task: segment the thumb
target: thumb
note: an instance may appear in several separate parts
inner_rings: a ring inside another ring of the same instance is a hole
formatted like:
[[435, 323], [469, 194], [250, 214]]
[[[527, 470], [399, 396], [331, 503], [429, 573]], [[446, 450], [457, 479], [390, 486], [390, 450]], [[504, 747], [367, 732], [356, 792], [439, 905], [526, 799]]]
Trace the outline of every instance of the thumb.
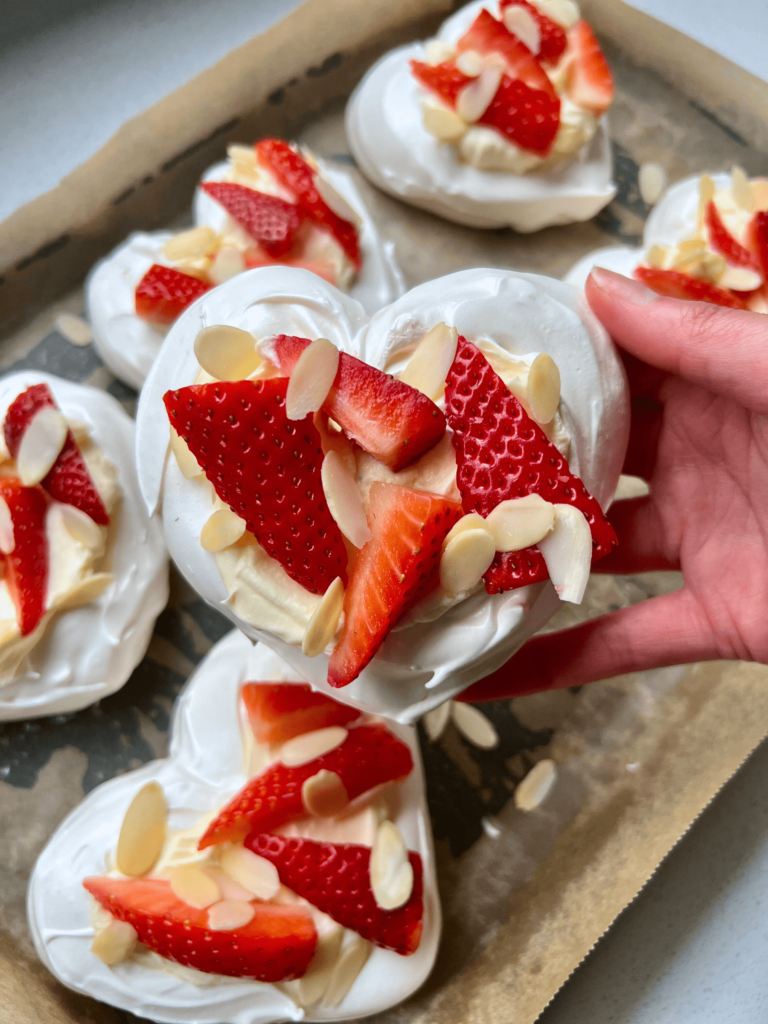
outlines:
[[651, 366], [673, 373], [709, 391], [726, 397], [757, 412], [768, 413], [768, 315], [726, 308], [707, 303], [662, 297], [634, 280], [601, 268], [594, 268], [587, 281], [585, 291], [588, 302], [617, 345]]

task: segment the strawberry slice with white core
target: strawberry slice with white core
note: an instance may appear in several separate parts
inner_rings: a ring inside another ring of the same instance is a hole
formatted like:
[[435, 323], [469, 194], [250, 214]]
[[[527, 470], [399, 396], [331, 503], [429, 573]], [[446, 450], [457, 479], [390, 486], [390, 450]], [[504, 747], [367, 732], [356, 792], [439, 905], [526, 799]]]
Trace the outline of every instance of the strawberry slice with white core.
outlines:
[[573, 56], [569, 70], [567, 92], [572, 102], [590, 111], [598, 118], [611, 106], [614, 94], [614, 85], [612, 73], [601, 48], [588, 22], [582, 19], [576, 22], [568, 32], [568, 42]]
[[[72, 432], [68, 431], [63, 446], [51, 469], [41, 482], [41, 486], [57, 501], [72, 505], [90, 516], [93, 521], [100, 525], [108, 525], [110, 521], [108, 514]], [[20, 394], [8, 408], [3, 428], [6, 444], [12, 457], [17, 458], [24, 434], [37, 413], [44, 408], [59, 409], [49, 385], [43, 383], [32, 386]]]
[[36, 628], [46, 611], [49, 556], [46, 528], [47, 500], [40, 487], [25, 487], [17, 478], [0, 476], [0, 497], [7, 508], [13, 535], [3, 538], [5, 549], [5, 579], [16, 610], [17, 623], [22, 636], [26, 636]]
[[[342, 352], [339, 356], [338, 372], [321, 409], [343, 428], [344, 433], [366, 451], [395, 472], [408, 466], [436, 444], [445, 434], [445, 417], [439, 408], [424, 394], [412, 387], [348, 354]], [[301, 354], [311, 343], [307, 338], [278, 335], [262, 346], [262, 354], [272, 362], [283, 375], [291, 374]]]
[[758, 266], [751, 252], [736, 239], [731, 234], [725, 225], [713, 199], [706, 204], [705, 215], [705, 222], [709, 237], [709, 243], [713, 250], [723, 256], [730, 265], [758, 270]]
[[256, 742], [266, 744], [280, 744], [305, 733], [334, 726], [346, 726], [360, 717], [360, 711], [342, 704], [323, 694], [313, 691], [308, 684], [287, 684], [264, 682], [247, 682], [242, 685], [241, 696]]
[[540, 42], [537, 57], [542, 64], [550, 66], [557, 64], [565, 51], [567, 44], [567, 39], [565, 31], [562, 26], [543, 13], [527, 0], [500, 0], [500, 10], [502, 14], [511, 8], [516, 7], [524, 9], [531, 17], [538, 26], [540, 34]]
[[[485, 517], [503, 501], [536, 493], [552, 504], [567, 504], [578, 508], [586, 517], [592, 536], [594, 561], [609, 553], [617, 543], [615, 533], [596, 500], [589, 494], [581, 480], [569, 471], [567, 462], [494, 371], [480, 350], [464, 338], [459, 336], [456, 357], [446, 382], [446, 411], [457, 461], [457, 480], [465, 513], [476, 512]], [[491, 594], [548, 579], [544, 560], [538, 548], [527, 548], [522, 551], [499, 553], [486, 576], [486, 590]]]
[[172, 324], [189, 305], [210, 289], [210, 285], [196, 277], [182, 272], [176, 269], [153, 263], [136, 288], [135, 295], [136, 316], [151, 323]]
[[692, 277], [679, 271], [650, 267], [639, 266], [632, 272], [635, 278], [656, 293], [663, 296], [687, 300], [700, 301], [735, 309], [746, 309], [744, 301], [734, 293], [704, 280]]
[[93, 875], [83, 881], [84, 888], [114, 917], [131, 925], [135, 930], [139, 941], [165, 959], [203, 972], [273, 983], [291, 980], [304, 975], [315, 952], [317, 933], [309, 912], [301, 906], [284, 906], [255, 901], [249, 904], [254, 913], [247, 924], [228, 930], [212, 929], [209, 923], [209, 914], [218, 904], [199, 910], [175, 896], [168, 881], [157, 879], [127, 879]]
[[285, 255], [291, 248], [304, 218], [302, 213], [297, 206], [278, 197], [249, 188], [243, 185], [226, 182], [203, 182], [200, 188], [222, 206], [237, 223], [271, 256], [277, 258]]
[[370, 885], [371, 848], [355, 844], [339, 844], [255, 833], [245, 839], [246, 847], [275, 865], [282, 883], [338, 923], [378, 946], [405, 956], [415, 953], [420, 943], [423, 927], [423, 868], [421, 858], [416, 852], [409, 852], [408, 857], [413, 870], [413, 889], [410, 897], [404, 905], [393, 910], [385, 910], [378, 906]]
[[411, 772], [413, 765], [411, 750], [380, 723], [352, 728], [343, 743], [326, 754], [300, 766], [288, 766], [276, 761], [259, 775], [249, 781], [212, 822], [198, 844], [201, 850], [220, 843], [241, 841], [250, 831], [269, 831], [308, 815], [301, 796], [304, 782], [323, 771], [338, 775], [350, 801], [381, 785], [404, 778]]
[[557, 94], [546, 72], [527, 46], [518, 38], [507, 30], [503, 23], [494, 18], [489, 11], [483, 8], [467, 31], [456, 44], [456, 48], [459, 53], [469, 50], [475, 51], [483, 55], [498, 54], [504, 59], [510, 79], [521, 81], [532, 90], [542, 91], [553, 99], [557, 99]]
[[322, 451], [319, 433], [310, 416], [298, 421], [289, 421], [285, 412], [286, 378], [276, 378], [264, 381], [235, 381], [195, 385], [165, 393], [164, 400], [172, 428], [183, 438], [221, 500], [239, 516], [269, 555], [279, 561], [288, 574], [310, 592], [322, 595], [337, 576], [346, 584], [347, 552], [339, 529], [328, 508], [321, 481]]
[[362, 672], [408, 607], [436, 583], [443, 541], [462, 514], [461, 505], [441, 496], [377, 481], [370, 487], [368, 517], [373, 538], [361, 549], [344, 596], [344, 620], [340, 636], [330, 658], [327, 682], [334, 687], [347, 686]]

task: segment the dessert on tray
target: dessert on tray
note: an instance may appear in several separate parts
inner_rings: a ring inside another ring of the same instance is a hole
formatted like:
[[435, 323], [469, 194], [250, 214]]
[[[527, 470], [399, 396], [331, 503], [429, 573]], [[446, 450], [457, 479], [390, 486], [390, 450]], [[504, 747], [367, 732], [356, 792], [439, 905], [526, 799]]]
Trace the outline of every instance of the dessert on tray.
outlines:
[[379, 187], [412, 204], [463, 224], [485, 228], [510, 226], [521, 232], [588, 219], [609, 203], [615, 193], [605, 114], [612, 101], [614, 88], [610, 69], [588, 22], [580, 18], [577, 4], [566, 0], [474, 0], [445, 21], [434, 40], [402, 47], [385, 56], [369, 71], [350, 100], [347, 110], [347, 135], [360, 169]]
[[635, 278], [660, 295], [708, 302], [732, 308], [768, 313], [768, 179], [759, 177], [751, 180], [736, 166], [731, 173], [704, 174], [682, 180], [670, 188], [649, 216], [645, 226], [642, 248], [613, 247], [597, 250], [579, 260], [564, 278], [570, 283], [582, 288], [593, 266], [600, 266]]
[[142, 393], [138, 414], [137, 455], [141, 485], [150, 513], [160, 512], [171, 555], [192, 586], [252, 638], [269, 644], [311, 684], [356, 706], [409, 722], [497, 667], [555, 612], [559, 599], [580, 602], [592, 560], [609, 552], [615, 537], [603, 513], [615, 490], [627, 440], [626, 388], [622, 370], [608, 337], [574, 289], [549, 279], [499, 270], [469, 270], [421, 285], [368, 320], [358, 304], [316, 276], [291, 268], [265, 268], [244, 274], [206, 296], [175, 323]]
[[350, 175], [317, 161], [309, 151], [269, 137], [252, 146], [230, 145], [228, 160], [209, 168], [199, 185], [194, 203], [195, 228], [176, 234], [166, 232], [136, 233], [96, 266], [87, 283], [87, 304], [97, 350], [114, 375], [139, 390], [169, 328], [184, 309], [208, 290], [249, 268], [273, 265], [297, 266], [314, 272], [353, 295], [371, 312], [392, 301], [405, 290], [391, 243], [382, 240]]
[[134, 425], [115, 399], [97, 390], [34, 371], [20, 371], [0, 381], [0, 556], [3, 570], [0, 582], [0, 721], [73, 711], [95, 702], [120, 688], [144, 655], [155, 620], [167, 601], [167, 556], [160, 528], [148, 518], [139, 491], [133, 459]]
[[39, 858], [29, 886], [29, 924], [40, 959], [66, 986], [156, 1021], [256, 1024], [289, 1020], [343, 1020], [384, 1011], [417, 990], [432, 968], [440, 934], [440, 911], [424, 786], [415, 730], [389, 725], [312, 691], [272, 651], [234, 631], [215, 646], [191, 678], [175, 708], [169, 757], [102, 784], [63, 822]]

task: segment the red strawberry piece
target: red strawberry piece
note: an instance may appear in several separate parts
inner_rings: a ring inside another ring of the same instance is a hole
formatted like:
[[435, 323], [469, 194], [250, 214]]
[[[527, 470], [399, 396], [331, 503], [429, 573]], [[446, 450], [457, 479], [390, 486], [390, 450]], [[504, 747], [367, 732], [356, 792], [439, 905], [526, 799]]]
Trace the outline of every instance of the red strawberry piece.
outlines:
[[265, 682], [247, 682], [242, 685], [241, 696], [254, 736], [258, 743], [279, 744], [305, 733], [334, 726], [345, 726], [360, 717], [360, 711], [342, 704], [323, 694], [314, 692], [308, 684], [285, 684]]
[[10, 594], [16, 609], [17, 622], [21, 635], [25, 636], [34, 631], [46, 611], [46, 606], [49, 558], [46, 525], [47, 502], [43, 491], [38, 487], [25, 487], [18, 479], [11, 477], [0, 477], [0, 497], [7, 503], [13, 528], [14, 549], [5, 555], [5, 576]]
[[653, 291], [662, 296], [688, 300], [696, 300], [736, 309], [746, 309], [744, 302], [732, 292], [705, 281], [677, 271], [639, 266], [634, 271], [634, 277]]
[[568, 32], [568, 42], [573, 54], [573, 59], [569, 70], [568, 95], [573, 102], [590, 111], [596, 116], [602, 115], [611, 105], [614, 94], [614, 86], [612, 73], [601, 48], [589, 24], [584, 20], [578, 20]]
[[440, 496], [376, 481], [370, 488], [368, 518], [373, 537], [362, 549], [355, 564], [344, 598], [344, 621], [339, 639], [330, 657], [328, 681], [333, 687], [342, 687], [352, 682], [372, 659], [390, 631], [407, 609], [435, 582], [444, 538], [462, 514], [461, 505]]
[[306, 780], [323, 770], [337, 774], [341, 780], [351, 801], [377, 786], [406, 777], [412, 771], [413, 763], [410, 750], [381, 723], [352, 728], [344, 742], [332, 751], [306, 764], [289, 768], [278, 761], [247, 783], [210, 825], [198, 844], [200, 850], [224, 842], [241, 840], [251, 831], [269, 831], [307, 815], [302, 801], [302, 786]]
[[504, 76], [495, 95], [478, 122], [494, 128], [518, 146], [543, 157], [547, 156], [556, 137], [560, 121], [560, 100], [541, 90], [531, 88], [523, 81]]
[[138, 285], [135, 294], [135, 306], [137, 316], [150, 322], [161, 324], [172, 324], [184, 310], [193, 302], [210, 289], [209, 285], [198, 278], [175, 269], [153, 263]]
[[510, 78], [522, 80], [531, 90], [540, 90], [546, 93], [553, 99], [557, 99], [557, 94], [548, 76], [537, 59], [520, 39], [506, 29], [502, 22], [495, 19], [488, 10], [482, 9], [473, 23], [456, 45], [458, 51], [474, 50], [483, 55], [497, 53], [503, 57], [507, 65]]
[[282, 185], [292, 192], [298, 204], [308, 218], [329, 230], [334, 236], [357, 271], [361, 268], [361, 261], [358, 232], [356, 226], [332, 211], [320, 194], [315, 183], [315, 170], [287, 142], [269, 137], [257, 143], [255, 147], [259, 162], [268, 167]]
[[401, 907], [388, 911], [379, 907], [371, 889], [369, 871], [371, 849], [362, 845], [322, 843], [305, 839], [253, 833], [244, 841], [247, 848], [275, 864], [283, 884], [344, 927], [356, 932], [363, 938], [378, 946], [405, 956], [415, 953], [420, 943], [423, 927], [423, 870], [420, 855], [409, 851], [409, 859], [413, 869], [413, 889], [409, 900]]
[[410, 63], [411, 72], [420, 84], [448, 103], [451, 107], [455, 107], [460, 92], [474, 80], [459, 70], [453, 62], [446, 62], [436, 65], [431, 65], [424, 62], [412, 59]]
[[758, 271], [762, 274], [764, 281], [768, 279], [768, 211], [760, 211], [755, 213], [747, 228], [747, 236], [748, 244], [754, 256], [754, 260]]
[[[430, 399], [414, 388], [346, 353], [340, 353], [339, 368], [333, 385], [322, 407], [323, 411], [342, 427], [346, 435], [395, 472], [409, 465], [430, 449], [443, 437], [445, 430], [445, 416]], [[283, 374], [290, 375], [301, 353], [311, 342], [307, 339], [281, 335], [272, 339], [265, 353]]]
[[757, 270], [755, 260], [749, 250], [734, 238], [725, 225], [713, 200], [707, 203], [705, 214], [705, 220], [709, 235], [709, 242], [714, 251], [723, 256], [729, 264]]
[[300, 209], [294, 204], [277, 197], [238, 184], [225, 182], [206, 182], [201, 184], [201, 189], [222, 206], [239, 225], [272, 256], [277, 258], [286, 254], [291, 248], [304, 218]]
[[527, 0], [501, 0], [500, 7], [502, 14], [507, 9], [514, 6], [523, 7], [531, 16], [538, 25], [540, 34], [540, 46], [537, 58], [543, 65], [556, 65], [565, 51], [567, 44], [567, 39], [565, 31], [561, 25], [541, 12]]
[[[597, 502], [588, 492], [580, 479], [570, 472], [565, 459], [509, 391], [478, 348], [460, 336], [455, 360], [446, 382], [446, 411], [457, 459], [457, 484], [461, 493], [464, 510], [486, 516], [502, 501], [536, 493], [553, 504], [571, 504], [584, 513], [592, 533], [594, 561], [609, 553], [616, 544], [616, 535]], [[536, 547], [497, 556], [485, 581], [487, 591], [508, 590], [547, 578], [543, 558]]]
[[277, 559], [289, 575], [309, 591], [323, 595], [336, 576], [346, 582], [347, 553], [339, 530], [327, 506], [320, 475], [323, 456], [319, 433], [310, 416], [300, 421], [289, 421], [285, 412], [286, 378], [276, 378], [264, 381], [238, 381], [195, 385], [165, 393], [164, 400], [171, 424], [184, 439], [222, 501], [245, 520], [247, 528], [272, 558]]
[[83, 881], [84, 888], [114, 917], [129, 924], [136, 930], [139, 942], [166, 959], [204, 972], [268, 982], [288, 981], [304, 975], [315, 952], [317, 934], [310, 914], [302, 907], [253, 902], [254, 916], [248, 924], [229, 931], [211, 930], [208, 926], [208, 909], [197, 909], [185, 903], [174, 894], [168, 881], [157, 879], [127, 879], [93, 875]]
[[[69, 431], [59, 456], [41, 485], [54, 499], [65, 504], [70, 504], [84, 512], [100, 525], [109, 525], [109, 517], [72, 432]], [[18, 396], [8, 408], [3, 428], [6, 444], [12, 457], [16, 459], [23, 435], [35, 414], [45, 407], [58, 408], [50, 387], [44, 383], [32, 386]]]

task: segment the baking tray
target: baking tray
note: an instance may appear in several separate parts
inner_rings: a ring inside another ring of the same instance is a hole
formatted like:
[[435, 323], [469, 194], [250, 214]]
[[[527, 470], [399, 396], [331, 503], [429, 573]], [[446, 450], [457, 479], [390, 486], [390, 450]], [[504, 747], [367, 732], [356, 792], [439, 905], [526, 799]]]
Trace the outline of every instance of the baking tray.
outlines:
[[[392, 239], [409, 285], [470, 266], [499, 266], [560, 276], [584, 252], [617, 241], [637, 245], [647, 210], [638, 192], [638, 166], [651, 159], [664, 165], [672, 180], [697, 171], [727, 169], [735, 161], [752, 174], [765, 170], [768, 133], [758, 114], [768, 99], [768, 86], [687, 38], [616, 0], [590, 0], [582, 6], [601, 34], [617, 80], [617, 96], [610, 115], [618, 196], [594, 221], [520, 236], [506, 230], [482, 232], [450, 224], [377, 192], [356, 173], [343, 130], [343, 100], [369, 64], [393, 44], [429, 34], [450, 9], [439, 0], [386, 3], [381, 0], [308, 0], [300, 9], [122, 129], [107, 146], [60, 187], [0, 224], [0, 317], [5, 325], [0, 358], [1, 371], [33, 367], [109, 390], [132, 413], [137, 395], [110, 376], [92, 347], [76, 348], [55, 328], [60, 314], [83, 312], [82, 276], [92, 262], [133, 229], [183, 224], [199, 172], [224, 153], [225, 144], [271, 133], [297, 138], [355, 177], [385, 236]], [[502, 739], [495, 751], [478, 750], [451, 728], [434, 744], [421, 735], [446, 926], [437, 965], [425, 988], [401, 1006], [372, 1019], [390, 1024], [530, 1024], [709, 801], [768, 732], [768, 669], [747, 663], [711, 663], [635, 674], [582, 688], [483, 705]], [[61, 819], [98, 783], [165, 753], [172, 703], [197, 661], [230, 627], [173, 573], [170, 605], [161, 615], [146, 657], [121, 692], [80, 713], [0, 727], [0, 1024], [123, 1024], [133, 1017], [64, 990], [37, 962], [26, 926], [25, 889], [35, 858]], [[678, 574], [662, 573], [631, 577], [592, 577], [583, 607], [562, 609], [549, 628], [561, 627], [680, 587]], [[534, 763], [546, 756], [558, 763], [557, 781], [547, 802], [529, 814], [515, 808], [514, 788]]]

